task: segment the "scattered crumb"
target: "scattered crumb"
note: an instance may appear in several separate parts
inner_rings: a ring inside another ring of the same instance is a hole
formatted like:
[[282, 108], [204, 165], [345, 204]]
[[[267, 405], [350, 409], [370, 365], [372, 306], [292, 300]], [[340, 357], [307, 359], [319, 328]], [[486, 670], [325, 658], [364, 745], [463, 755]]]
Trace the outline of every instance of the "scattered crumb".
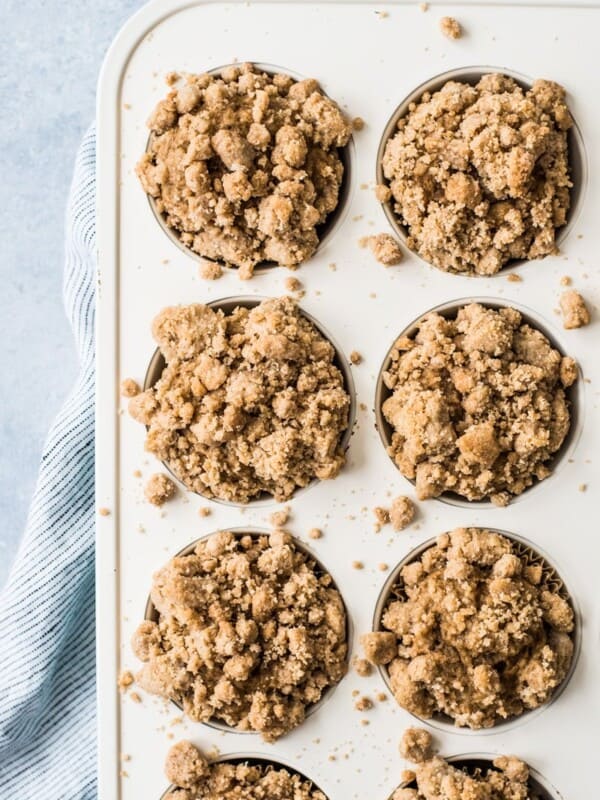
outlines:
[[522, 277], [516, 273], [512, 272], [510, 272], [507, 276], [507, 280], [510, 282], [522, 282]]
[[364, 718], [360, 720], [360, 724], [363, 726], [367, 726], [371, 723], [370, 722], [368, 719], [364, 719]]
[[127, 762], [131, 761], [131, 755], [126, 753], [122, 753], [121, 755], [121, 759], [123, 762]]
[[134, 678], [133, 673], [129, 670], [123, 670], [119, 675], [117, 684], [120, 692], [126, 692], [129, 687], [134, 683]]
[[579, 485], [578, 490], [580, 492], [585, 492], [587, 489], [587, 484], [583, 483]]
[[582, 327], [590, 323], [590, 316], [589, 311], [582, 296], [575, 290], [567, 290], [561, 294], [559, 302], [561, 313], [563, 317], [563, 327], [566, 329], [573, 329]]
[[128, 778], [129, 776], [128, 772], [126, 770], [122, 769], [120, 770], [119, 771], [119, 776], [123, 778]]
[[130, 378], [125, 378], [121, 383], [120, 390], [122, 398], [123, 397], [131, 398], [137, 395], [142, 391], [138, 383], [134, 380]]
[[276, 528], [281, 528], [288, 522], [290, 514], [290, 508], [286, 506], [285, 508], [274, 512], [271, 514], [269, 519], [272, 526]]
[[566, 287], [571, 285], [572, 283], [572, 279], [568, 276], [566, 275], [561, 277], [560, 281], [560, 285]]
[[364, 566], [363, 562], [356, 560], [352, 562], [352, 567], [357, 570], [361, 570], [365, 567]]
[[394, 530], [398, 532], [405, 529], [414, 519], [416, 511], [415, 505], [409, 497], [403, 496], [399, 496], [392, 501], [389, 513], [389, 518]]
[[387, 571], [387, 570], [389, 567], [388, 563], [382, 562], [378, 564], [378, 569], [383, 572], [383, 571]]
[[361, 117], [355, 117], [352, 121], [352, 127], [354, 131], [360, 131], [364, 128], [366, 123], [365, 122]]
[[362, 361], [363, 360], [362, 356], [358, 351], [354, 350], [350, 353], [350, 362], [354, 365], [359, 365]]
[[375, 188], [375, 195], [377, 200], [382, 203], [388, 202], [391, 199], [392, 195], [391, 189], [387, 186], [383, 184], [377, 184]]
[[376, 700], [379, 702], [386, 702], [388, 698], [387, 694], [383, 692], [378, 692], [376, 695]]
[[99, 515], [105, 517], [109, 515], [110, 515], [110, 511], [108, 508], [104, 507], [100, 507], [98, 510]]
[[389, 17], [389, 13], [386, 11], [375, 11], [376, 15], [381, 19], [384, 19]]
[[142, 477], [142, 473], [141, 470], [137, 469], [133, 471], [133, 477], [138, 479]]
[[301, 292], [303, 289], [303, 284], [298, 278], [294, 277], [287, 277], [284, 283], [286, 290], [290, 292]]
[[315, 528], [310, 529], [308, 533], [309, 538], [314, 539], [312, 540], [320, 539], [323, 535], [321, 530], [320, 529], [315, 527]]
[[223, 268], [219, 263], [214, 261], [205, 260], [200, 263], [199, 272], [200, 277], [206, 280], [217, 280], [223, 275]]
[[153, 505], [161, 507], [166, 502], [175, 496], [177, 489], [175, 484], [168, 476], [163, 473], [154, 473], [149, 479], [144, 489], [144, 495], [147, 501]]
[[461, 38], [463, 32], [460, 24], [454, 17], [445, 16], [440, 19], [440, 29], [446, 37], [455, 40]]
[[204, 506], [200, 508], [198, 512], [201, 517], [207, 517], [212, 513], [210, 508], [205, 506]]
[[383, 526], [389, 524], [390, 518], [389, 511], [385, 508], [377, 506], [373, 508], [373, 513], [375, 517], [375, 525], [374, 525], [376, 532], [379, 532]]
[[335, 262], [332, 262], [328, 264], [328, 268], [332, 271], [336, 271], [337, 270], [337, 266]]
[[414, 763], [421, 763], [429, 760], [432, 756], [432, 736], [427, 730], [418, 728], [411, 727], [406, 730], [403, 735], [399, 745], [400, 754], [404, 758]]
[[370, 698], [366, 696], [362, 696], [356, 701], [354, 705], [355, 709], [361, 712], [369, 710], [373, 708], [373, 702]]
[[356, 658], [354, 661], [354, 668], [356, 673], [361, 677], [367, 677], [372, 674], [372, 665], [367, 659], [363, 658]]
[[363, 237], [359, 241], [360, 247], [368, 247], [375, 257], [377, 261], [387, 267], [399, 264], [403, 258], [402, 250], [396, 240], [390, 234], [384, 233]]
[[142, 699], [138, 692], [131, 692], [129, 696], [130, 696], [130, 698], [134, 703], [139, 704], [142, 702]]
[[130, 103], [126, 102], [124, 104], [123, 102], [123, 107], [125, 110], [129, 110], [133, 107], [132, 106]]
[[396, 657], [398, 649], [396, 635], [392, 632], [385, 631], [371, 632], [364, 634], [359, 638], [366, 658], [373, 664], [378, 665], [386, 664]]
[[419, 4], [419, 7], [422, 12], [427, 12], [429, 8], [429, 3], [425, 2], [423, 2]]

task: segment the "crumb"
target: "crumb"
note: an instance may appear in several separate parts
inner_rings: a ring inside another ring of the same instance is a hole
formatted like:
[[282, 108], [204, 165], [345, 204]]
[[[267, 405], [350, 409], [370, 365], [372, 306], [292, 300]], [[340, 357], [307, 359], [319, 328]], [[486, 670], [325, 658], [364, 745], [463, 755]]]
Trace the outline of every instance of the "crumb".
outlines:
[[455, 40], [461, 38], [463, 32], [460, 24], [454, 17], [445, 16], [440, 19], [440, 29], [446, 37]]
[[357, 674], [361, 677], [368, 677], [372, 672], [372, 667], [371, 663], [367, 660], [363, 658], [356, 658], [354, 661], [354, 668]]
[[269, 519], [271, 526], [276, 528], [280, 528], [284, 526], [288, 521], [290, 516], [290, 508], [286, 506], [285, 508], [274, 512], [271, 514]]
[[203, 260], [199, 266], [199, 276], [206, 280], [217, 280], [223, 276], [223, 268], [217, 261]]
[[358, 351], [354, 350], [350, 353], [350, 362], [354, 365], [359, 365], [362, 361], [363, 360], [362, 356]]
[[[506, 505], [510, 499], [550, 474], [548, 463], [564, 442], [571, 423], [568, 401], [564, 390], [577, 380], [577, 369], [573, 359], [561, 355], [541, 332], [528, 325], [516, 309], [504, 307], [497, 310], [474, 303], [460, 308], [455, 317], [448, 319], [431, 312], [419, 322], [416, 337], [398, 339], [383, 381], [393, 394], [382, 405], [383, 415], [394, 431], [389, 451], [400, 472], [416, 484], [417, 499], [424, 500], [450, 491], [470, 500], [488, 499], [498, 505]], [[432, 358], [437, 365], [432, 372]]]
[[510, 282], [522, 282], [522, 278], [519, 274], [512, 272], [510, 272], [507, 276], [507, 280]]
[[237, 268], [242, 279], [250, 278], [256, 265], [268, 260], [289, 268], [308, 260], [320, 244], [318, 230], [337, 207], [344, 171], [339, 152], [350, 140], [352, 127], [336, 103], [323, 94], [316, 79], [297, 81], [283, 74], [269, 75], [250, 63], [225, 67], [218, 75], [198, 74], [177, 75], [167, 96], [159, 102], [147, 122], [151, 133], [148, 148], [135, 168], [143, 190], [153, 199], [158, 211], [182, 244], [204, 258]]
[[373, 513], [375, 517], [375, 528], [377, 532], [384, 526], [390, 523], [390, 515], [388, 509], [379, 506], [373, 508]]
[[295, 277], [287, 277], [284, 283], [286, 290], [290, 292], [295, 292], [297, 293], [302, 291], [303, 285], [299, 279]]
[[402, 250], [397, 242], [391, 235], [384, 233], [363, 237], [359, 242], [360, 247], [369, 247], [378, 262], [387, 267], [399, 264], [403, 258]]
[[137, 469], [132, 472], [134, 478], [138, 479], [142, 477], [142, 473], [141, 470]]
[[142, 703], [142, 699], [138, 692], [132, 692], [129, 694], [130, 700], [137, 704], [138, 704]]
[[376, 15], [381, 19], [384, 19], [389, 17], [389, 13], [386, 11], [375, 11]]
[[387, 694], [383, 692], [378, 692], [376, 695], [376, 700], [379, 702], [386, 702], [388, 698]]
[[368, 719], [364, 719], [364, 718], [360, 720], [360, 724], [363, 726], [367, 726], [371, 723], [370, 722]]
[[414, 763], [421, 763], [429, 760], [432, 756], [432, 737], [430, 733], [424, 729], [411, 727], [405, 731], [400, 742], [399, 749], [402, 757]]
[[388, 563], [382, 562], [378, 564], [378, 570], [384, 572], [382, 571], [387, 571], [387, 570], [389, 567]]
[[[303, 722], [308, 708], [318, 701], [327, 688], [338, 683], [346, 672], [347, 639], [346, 616], [343, 602], [329, 575], [298, 547], [291, 535], [278, 529], [270, 534], [235, 534], [225, 530], [198, 541], [192, 554], [174, 557], [154, 575], [151, 596], [160, 610], [158, 622], [144, 620], [131, 639], [135, 654], [144, 664], [135, 681], [142, 689], [177, 702], [191, 721], [221, 720], [234, 729], [260, 732], [265, 741], [274, 741]], [[188, 646], [193, 639], [203, 654]]]
[[312, 479], [335, 479], [346, 460], [342, 440], [349, 423], [350, 400], [341, 371], [334, 364], [335, 350], [290, 297], [265, 299], [252, 309], [237, 307], [230, 315], [201, 304], [165, 308], [153, 322], [153, 332], [167, 363], [160, 381], [130, 402], [129, 411], [135, 419], [147, 427], [146, 448], [166, 464], [188, 489], [204, 495], [243, 504], [266, 493], [281, 502], [289, 499], [298, 487], [306, 486]]
[[392, 198], [392, 193], [390, 188], [384, 184], [377, 184], [375, 188], [375, 194], [376, 198], [379, 202], [384, 203], [388, 202]]
[[403, 496], [397, 496], [392, 502], [389, 513], [389, 518], [393, 528], [397, 532], [404, 530], [413, 520], [415, 516], [416, 509], [414, 504], [409, 497]]
[[120, 692], [126, 692], [129, 687], [134, 683], [134, 677], [132, 672], [128, 670], [124, 670], [119, 674], [118, 681], [118, 687]]
[[126, 110], [130, 110], [132, 107], [133, 106], [129, 103], [125, 102], [124, 104], [123, 102], [123, 108]]
[[366, 659], [373, 664], [378, 665], [386, 664], [393, 660], [397, 654], [397, 643], [395, 634], [387, 631], [365, 633], [360, 639]]
[[360, 411], [365, 411], [368, 409], [367, 405], [363, 402], [359, 403], [359, 405]]
[[578, 486], [578, 491], [581, 492], [585, 492], [587, 489], [587, 484], [583, 483]]
[[121, 383], [120, 391], [122, 397], [130, 398], [138, 395], [141, 391], [139, 384], [134, 380], [130, 378], [125, 378]]
[[363, 562], [356, 560], [352, 562], [352, 568], [356, 570], [361, 570], [365, 567], [364, 566]]
[[153, 505], [157, 506], [161, 506], [166, 502], [175, 496], [177, 489], [175, 484], [168, 476], [163, 473], [154, 473], [148, 480], [144, 489], [144, 495], [147, 501]]
[[423, 2], [419, 4], [419, 7], [422, 12], [427, 12], [429, 8], [429, 3], [425, 2]]
[[[407, 228], [409, 248], [443, 271], [491, 276], [515, 259], [533, 260], [556, 252], [556, 230], [566, 225], [570, 199], [569, 153], [567, 132], [573, 124], [561, 85], [538, 79], [529, 90], [523, 89], [510, 77], [500, 74], [487, 74], [475, 85], [451, 80], [435, 93], [427, 93], [411, 106], [386, 144], [382, 161], [384, 178], [392, 193], [393, 208], [400, 224]], [[529, 130], [527, 148], [523, 146], [520, 133], [524, 125]]]
[[355, 709], [361, 712], [369, 710], [373, 708], [373, 702], [370, 698], [366, 696], [362, 696], [356, 701], [354, 705]]
[[200, 517], [207, 517], [212, 514], [211, 513], [211, 509], [208, 507], [204, 506], [200, 508], [198, 512]]
[[543, 569], [530, 569], [529, 557], [510, 539], [497, 533], [477, 528], [458, 528], [439, 537], [437, 542], [404, 567], [384, 609], [380, 623], [385, 632], [367, 634], [362, 641], [368, 659], [367, 646], [376, 651], [377, 663], [387, 663], [392, 691], [401, 708], [426, 720], [441, 713], [452, 719], [457, 727], [488, 728], [503, 720], [514, 718], [547, 702], [567, 676], [574, 652], [573, 635], [575, 620], [572, 606], [558, 587], [559, 580], [549, 579]]
[[352, 121], [352, 127], [354, 131], [362, 131], [365, 126], [365, 120], [360, 117], [355, 117]]
[[566, 287], [571, 285], [572, 283], [572, 279], [568, 276], [566, 275], [561, 277], [560, 281], [560, 285]]
[[98, 514], [101, 516], [105, 517], [110, 515], [110, 513], [111, 513], [109, 509], [105, 507], [100, 507], [98, 510]]
[[583, 298], [576, 290], [567, 290], [560, 295], [560, 308], [563, 319], [563, 327], [566, 329], [573, 329], [582, 327], [590, 323], [590, 314]]
[[121, 760], [124, 762], [130, 762], [131, 760], [131, 756], [130, 754], [122, 753], [121, 756]]
[[337, 266], [335, 262], [334, 264], [333, 262], [328, 264], [328, 268], [332, 271], [336, 271], [337, 270]]
[[318, 528], [311, 528], [308, 533], [309, 538], [310, 538], [314, 540], [320, 539], [323, 535], [321, 530]]

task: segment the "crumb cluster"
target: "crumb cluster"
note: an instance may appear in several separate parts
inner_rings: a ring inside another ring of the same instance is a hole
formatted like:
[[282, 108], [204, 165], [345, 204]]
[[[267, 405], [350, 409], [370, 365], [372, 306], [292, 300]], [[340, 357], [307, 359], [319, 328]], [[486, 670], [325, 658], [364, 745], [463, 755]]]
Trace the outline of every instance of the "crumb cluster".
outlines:
[[560, 297], [560, 307], [563, 318], [563, 327], [566, 329], [573, 329], [585, 326], [590, 323], [590, 314], [583, 298], [576, 290], [567, 290], [562, 293]]
[[408, 784], [397, 789], [390, 800], [533, 800], [529, 785], [529, 769], [525, 763], [513, 756], [498, 756], [490, 765], [490, 769], [472, 768], [450, 764], [444, 758], [437, 756], [416, 764], [414, 771], [407, 774]]
[[165, 765], [165, 773], [173, 787], [164, 800], [263, 800], [267, 798], [271, 800], [327, 800], [325, 795], [302, 776], [275, 765], [243, 763], [211, 762], [190, 742], [185, 740], [177, 743], [169, 751]]
[[578, 371], [575, 361], [557, 351], [543, 334], [526, 323], [518, 311], [509, 307], [496, 310], [477, 304], [470, 304], [460, 308], [454, 318], [448, 320], [437, 313], [430, 313], [419, 322], [415, 337], [401, 337], [396, 341], [389, 367], [383, 376], [385, 386], [393, 393], [383, 402], [382, 413], [393, 430], [388, 451], [402, 474], [415, 482], [418, 499], [436, 497], [445, 492], [453, 492], [470, 500], [489, 499], [500, 506], [551, 473], [551, 459], [560, 449], [570, 428], [570, 412], [565, 390], [577, 381]]
[[177, 491], [176, 485], [168, 476], [163, 473], [156, 473], [151, 475], [144, 488], [144, 496], [148, 502], [156, 506], [161, 506], [166, 502], [174, 497]]
[[318, 702], [326, 690], [337, 683], [346, 672], [347, 641], [346, 616], [343, 601], [331, 578], [284, 531], [275, 531], [270, 535], [237, 535], [223, 531], [199, 541], [192, 554], [174, 557], [154, 576], [151, 595], [158, 619], [142, 621], [131, 642], [136, 656], [145, 663], [135, 680], [142, 689], [175, 701], [193, 721], [220, 720], [237, 729], [260, 732], [266, 741], [273, 741], [302, 723], [308, 708]]
[[325, 96], [315, 79], [297, 81], [284, 74], [268, 75], [249, 63], [226, 67], [219, 75], [193, 74], [167, 76], [174, 87], [158, 104], [147, 123], [151, 133], [147, 151], [136, 166], [143, 189], [155, 200], [156, 208], [184, 245], [202, 256], [238, 268], [240, 277], [249, 278], [257, 264], [270, 261], [289, 268], [307, 260], [319, 246], [319, 228], [337, 207], [344, 169], [339, 152], [349, 141], [352, 127], [335, 102]]
[[387, 267], [397, 265], [402, 261], [403, 257], [402, 251], [396, 239], [387, 233], [379, 233], [379, 234], [368, 236], [361, 239], [359, 243], [362, 247], [368, 247], [371, 251], [377, 261]]
[[574, 612], [553, 574], [551, 578], [540, 559], [532, 559], [518, 544], [501, 535], [484, 529], [460, 528], [438, 537], [436, 544], [403, 568], [381, 617], [382, 630], [362, 637], [366, 657], [374, 663], [387, 665], [393, 693], [400, 706], [424, 720], [440, 713], [452, 719], [457, 726], [477, 729], [491, 727], [501, 721], [518, 716], [547, 702], [567, 675], [573, 656]]
[[565, 101], [565, 90], [556, 83], [537, 79], [529, 90], [522, 89], [513, 79], [501, 74], [484, 75], [475, 86], [451, 80], [435, 93], [426, 92], [398, 122], [398, 129], [387, 142], [382, 162], [383, 172], [392, 194], [392, 207], [400, 222], [408, 231], [408, 246], [435, 266], [450, 272], [492, 275], [514, 259], [535, 259], [556, 252], [556, 230], [566, 224], [571, 188], [567, 134], [573, 123]]
[[446, 37], [455, 40], [461, 38], [463, 32], [460, 23], [454, 18], [449, 16], [445, 16], [440, 19], [440, 30]]
[[430, 733], [424, 729], [411, 727], [405, 730], [400, 743], [399, 750], [402, 757], [414, 763], [422, 763], [432, 758], [432, 737]]
[[288, 499], [297, 488], [307, 486], [312, 480], [335, 478], [346, 460], [341, 442], [349, 423], [350, 400], [341, 371], [334, 365], [335, 350], [289, 297], [267, 299], [252, 309], [238, 307], [229, 315], [201, 304], [165, 308], [153, 322], [153, 334], [167, 363], [161, 377], [153, 387], [131, 399], [128, 407], [133, 418], [147, 426], [146, 449], [163, 461], [190, 490], [212, 497], [244, 504], [266, 492], [280, 501]]

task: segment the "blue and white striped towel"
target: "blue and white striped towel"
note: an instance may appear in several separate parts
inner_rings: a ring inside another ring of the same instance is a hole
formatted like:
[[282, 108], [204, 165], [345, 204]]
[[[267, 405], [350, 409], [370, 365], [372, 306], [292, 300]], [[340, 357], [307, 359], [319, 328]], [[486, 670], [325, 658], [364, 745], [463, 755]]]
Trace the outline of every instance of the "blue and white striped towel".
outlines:
[[94, 626], [94, 354], [95, 196], [95, 130], [90, 128], [78, 152], [67, 217], [64, 299], [79, 353], [80, 371], [77, 383], [56, 421], [44, 449], [39, 478], [22, 544], [7, 584], [0, 597], [0, 799], [86, 800], [96, 797], [96, 734]]

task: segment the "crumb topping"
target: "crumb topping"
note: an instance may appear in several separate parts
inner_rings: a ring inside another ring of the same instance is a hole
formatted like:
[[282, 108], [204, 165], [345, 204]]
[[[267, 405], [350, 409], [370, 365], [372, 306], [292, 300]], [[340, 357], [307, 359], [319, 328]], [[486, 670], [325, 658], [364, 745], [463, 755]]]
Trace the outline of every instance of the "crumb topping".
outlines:
[[130, 378], [126, 378], [121, 382], [120, 391], [122, 397], [129, 398], [133, 397], [140, 393], [141, 390], [140, 387], [136, 381]]
[[449, 491], [471, 500], [489, 499], [500, 506], [550, 474], [549, 462], [560, 449], [570, 428], [569, 404], [564, 390], [577, 380], [577, 366], [573, 359], [561, 355], [541, 332], [528, 325], [517, 310], [508, 307], [495, 310], [475, 303], [460, 308], [454, 319], [446, 319], [437, 313], [430, 313], [419, 322], [415, 337], [399, 337], [391, 356], [391, 363], [382, 380], [393, 393], [383, 404], [382, 411], [393, 431], [388, 451], [402, 474], [416, 483], [417, 496], [421, 501]]
[[275, 763], [267, 765], [263, 764], [215, 762], [210, 763], [202, 753], [189, 741], [181, 741], [171, 747], [167, 756], [165, 767], [166, 776], [175, 788], [170, 791], [165, 800], [261, 800], [267, 799], [272, 800], [327, 800], [326, 796], [310, 782], [297, 773], [292, 773]]
[[403, 258], [402, 251], [397, 241], [390, 235], [386, 233], [381, 233], [366, 237], [360, 241], [361, 246], [368, 247], [375, 257], [377, 261], [387, 267], [399, 264]]
[[259, 731], [266, 741], [273, 741], [302, 723], [309, 707], [319, 701], [325, 690], [337, 683], [346, 672], [346, 616], [343, 601], [332, 580], [284, 531], [275, 531], [270, 535], [238, 535], [222, 531], [199, 541], [192, 554], [174, 557], [154, 577], [150, 595], [159, 619], [142, 621], [131, 642], [136, 656], [145, 663], [135, 680], [145, 691], [175, 700], [192, 720], [204, 722], [215, 718], [239, 730]]
[[131, 400], [128, 408], [135, 419], [147, 426], [146, 449], [162, 460], [189, 489], [207, 496], [244, 504], [266, 492], [282, 502], [315, 479], [334, 479], [345, 462], [341, 441], [349, 423], [350, 400], [341, 371], [334, 365], [335, 350], [289, 297], [267, 299], [253, 309], [237, 308], [229, 315], [201, 304], [165, 308], [154, 321], [153, 332], [167, 363], [159, 381], [154, 386]]
[[499, 74], [484, 75], [476, 86], [450, 80], [437, 93], [425, 93], [398, 123], [398, 130], [388, 141], [381, 164], [392, 195], [393, 210], [408, 231], [408, 246], [429, 262], [448, 272], [492, 275], [513, 259], [538, 259], [556, 251], [556, 230], [566, 224], [570, 201], [570, 181], [567, 134], [573, 123], [561, 85], [538, 79], [527, 92], [510, 77]]
[[154, 473], [148, 480], [144, 489], [144, 495], [147, 501], [156, 506], [161, 506], [166, 502], [174, 497], [177, 491], [176, 485], [168, 476], [163, 473]]
[[157, 210], [186, 246], [203, 257], [239, 268], [241, 277], [250, 278], [257, 263], [270, 262], [291, 267], [309, 259], [319, 244], [319, 228], [337, 206], [344, 168], [338, 151], [348, 143], [352, 127], [335, 102], [324, 95], [315, 79], [296, 81], [284, 74], [268, 75], [251, 64], [227, 66], [219, 75], [172, 74], [170, 83], [173, 87], [149, 117], [150, 142], [136, 169], [144, 191], [155, 200]]
[[432, 737], [430, 733], [423, 729], [411, 727], [405, 731], [400, 741], [399, 750], [402, 757], [414, 763], [421, 763], [429, 760], [432, 756]]
[[445, 16], [440, 19], [440, 30], [446, 37], [455, 40], [461, 38], [463, 32], [460, 23], [454, 18], [449, 16]]
[[405, 496], [397, 496], [392, 502], [389, 513], [390, 521], [394, 530], [398, 532], [404, 530], [413, 520], [416, 513], [416, 509], [414, 504], [410, 498]]
[[566, 329], [573, 329], [585, 326], [590, 323], [590, 314], [583, 298], [576, 290], [567, 290], [562, 293], [560, 297], [560, 308], [563, 319], [563, 327]]
[[[491, 727], [500, 721], [516, 717], [547, 702], [567, 675], [573, 656], [574, 613], [570, 604], [544, 570], [541, 560], [534, 561], [507, 537], [484, 529], [460, 528], [442, 536], [416, 560], [405, 566], [384, 610], [381, 621], [383, 632], [367, 634], [365, 654], [376, 663], [387, 664], [393, 693], [400, 706], [426, 720], [439, 713], [450, 717], [457, 726], [477, 729]], [[377, 644], [376, 660], [368, 652], [374, 640]]]

